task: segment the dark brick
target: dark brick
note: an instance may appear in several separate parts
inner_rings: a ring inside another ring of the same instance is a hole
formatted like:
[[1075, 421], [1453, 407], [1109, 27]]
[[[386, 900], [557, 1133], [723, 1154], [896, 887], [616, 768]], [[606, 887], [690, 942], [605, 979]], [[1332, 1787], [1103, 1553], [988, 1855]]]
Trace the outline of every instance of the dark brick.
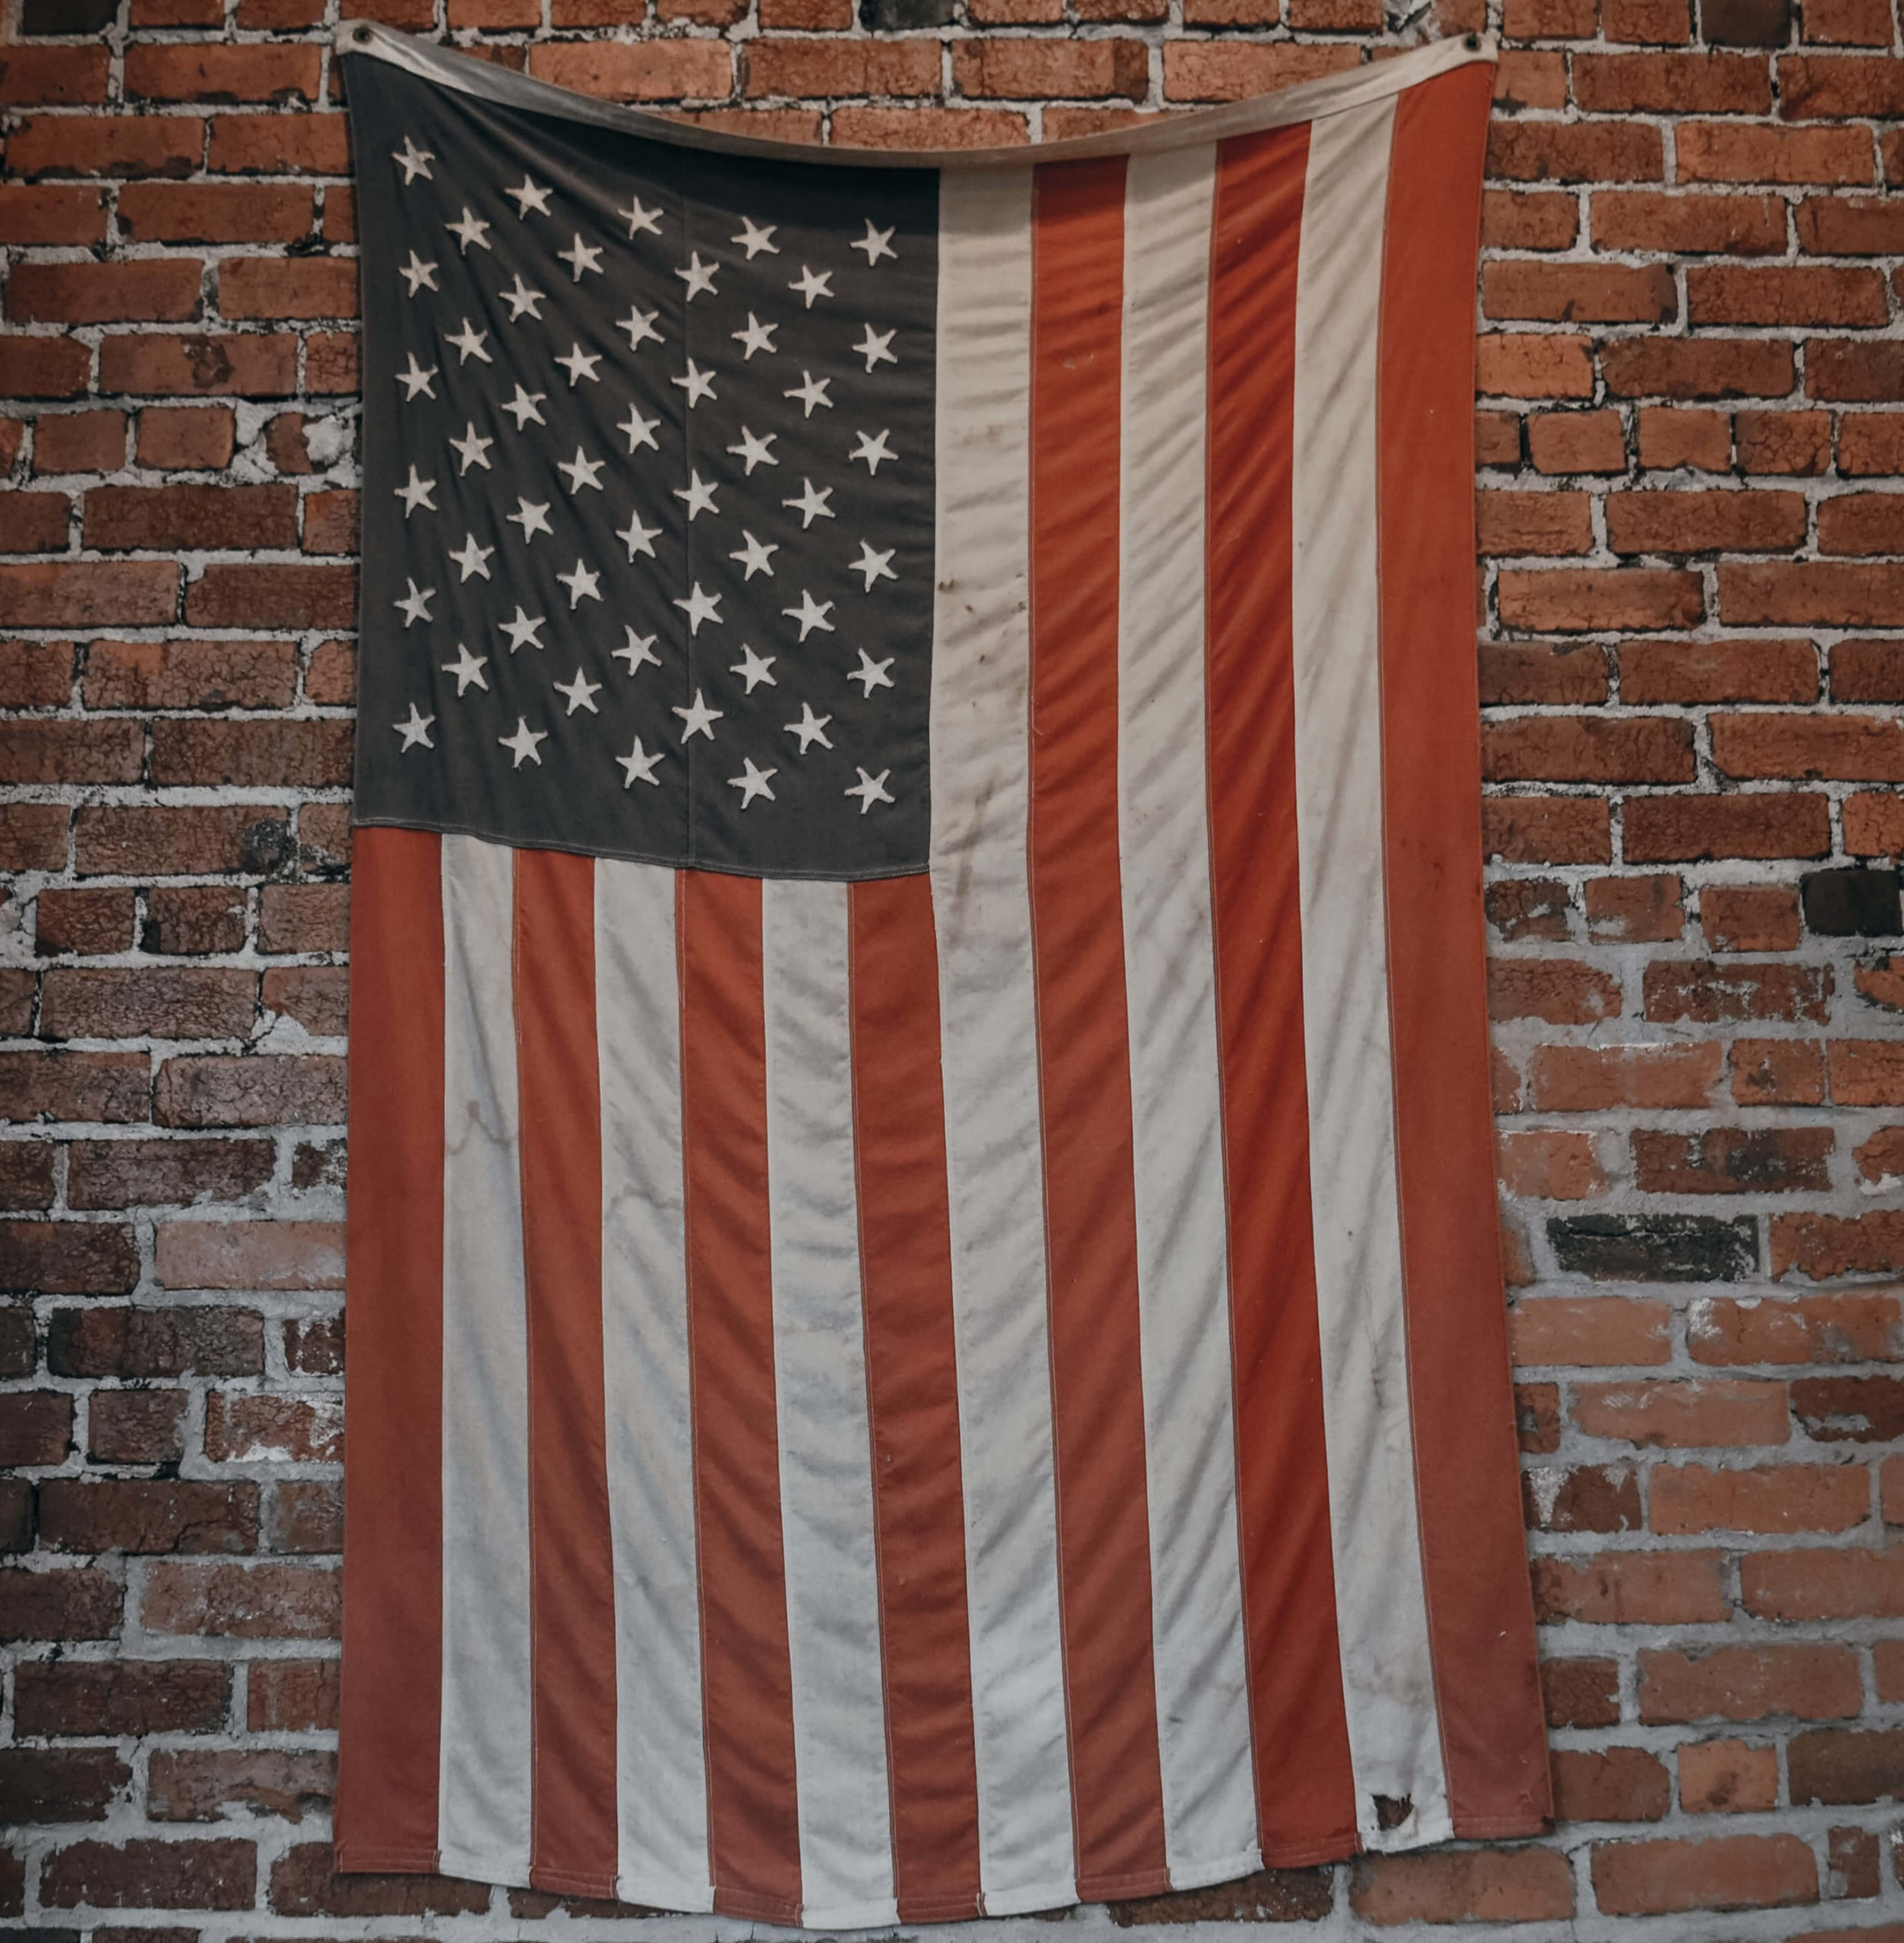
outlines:
[[1806, 925], [1814, 934], [1827, 936], [1890, 937], [1904, 931], [1904, 902], [1900, 900], [1899, 874], [1896, 870], [1846, 868], [1806, 874], [1802, 881], [1802, 901]]
[[1745, 1280], [1758, 1271], [1757, 1223], [1749, 1217], [1729, 1220], [1701, 1216], [1600, 1214], [1556, 1217], [1546, 1223], [1549, 1237], [1561, 1270], [1602, 1280], [1687, 1283]]

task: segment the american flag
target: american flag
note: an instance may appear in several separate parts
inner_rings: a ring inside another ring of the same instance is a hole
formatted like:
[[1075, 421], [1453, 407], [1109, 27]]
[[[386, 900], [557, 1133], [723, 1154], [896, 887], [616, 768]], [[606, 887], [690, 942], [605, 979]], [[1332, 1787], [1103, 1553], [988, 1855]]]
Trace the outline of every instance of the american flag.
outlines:
[[1026, 153], [860, 159], [712, 134], [589, 102], [373, 27], [343, 30], [364, 234], [366, 515], [352, 968], [348, 1532], [339, 1867], [421, 1871], [826, 1928], [1003, 1914], [1212, 1884], [1272, 1864], [1537, 1830], [1549, 1810], [1496, 1255], [1482, 959], [1471, 528], [1472, 302], [1489, 51], [1452, 43], [1237, 107]]

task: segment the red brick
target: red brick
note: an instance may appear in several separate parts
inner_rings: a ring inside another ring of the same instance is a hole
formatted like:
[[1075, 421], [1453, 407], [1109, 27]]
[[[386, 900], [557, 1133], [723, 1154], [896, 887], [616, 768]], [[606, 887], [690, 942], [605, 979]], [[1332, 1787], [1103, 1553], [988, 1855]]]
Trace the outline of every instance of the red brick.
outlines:
[[235, 447], [235, 416], [228, 408], [148, 408], [139, 414], [136, 458], [140, 465], [160, 469], [221, 469], [229, 462]]
[[219, 640], [94, 643], [89, 653], [81, 688], [87, 707], [96, 708], [270, 708], [287, 707], [295, 694], [296, 663], [293, 645], [284, 641]]
[[15, 338], [9, 341], [7, 366], [0, 382], [5, 395], [18, 398], [76, 397], [87, 391], [92, 354], [87, 345], [63, 337]]
[[227, 1724], [232, 1677], [229, 1665], [179, 1658], [153, 1661], [22, 1661], [15, 1672], [15, 1714], [19, 1731], [28, 1736], [123, 1736], [217, 1731]]
[[338, 1577], [334, 1568], [289, 1564], [240, 1564], [159, 1561], [149, 1569], [141, 1611], [142, 1624], [155, 1633], [226, 1637], [274, 1639], [331, 1639], [337, 1636], [340, 1611]]
[[83, 1841], [55, 1849], [43, 1863], [40, 1894], [49, 1907], [141, 1908], [218, 1910], [249, 1909], [253, 1904], [258, 1869], [255, 1844], [233, 1838], [185, 1841], [135, 1838], [122, 1842]]
[[268, 1501], [265, 1541], [269, 1550], [285, 1554], [336, 1555], [342, 1550], [343, 1495], [341, 1479], [325, 1479], [279, 1482], [273, 1489]]
[[114, 1798], [127, 1789], [131, 1778], [131, 1768], [111, 1749], [49, 1749], [0, 1748], [0, 1819], [14, 1827], [96, 1822], [105, 1819]]
[[1789, 1746], [1791, 1798], [1795, 1806], [1817, 1803], [1838, 1805], [1873, 1802], [1904, 1793], [1904, 1733], [1826, 1728], [1794, 1736]]
[[160, 1286], [196, 1290], [309, 1290], [342, 1287], [342, 1233], [340, 1224], [324, 1222], [181, 1220], [161, 1223], [156, 1233], [156, 1272]]
[[90, 1567], [38, 1571], [0, 1570], [0, 1641], [110, 1639], [118, 1633], [121, 1622], [124, 1591], [116, 1579], [107, 1571]]
[[285, 335], [108, 335], [101, 346], [100, 387], [106, 392], [158, 395], [230, 395], [265, 397], [289, 395], [295, 388], [296, 339]]
[[1814, 1280], [1859, 1273], [1893, 1273], [1904, 1270], [1904, 1213], [1887, 1211], [1842, 1219], [1824, 1215], [1781, 1215], [1771, 1223], [1773, 1274], [1779, 1277], [1795, 1269]]
[[1636, 1186], [1644, 1193], [1752, 1195], [1830, 1191], [1829, 1162], [1835, 1135], [1829, 1127], [1710, 1129], [1697, 1134], [1637, 1129], [1631, 1135]]
[[1489, 965], [1489, 1016], [1496, 1020], [1536, 1017], [1554, 1024], [1587, 1024], [1619, 1015], [1622, 999], [1617, 980], [1584, 962], [1555, 959], [1512, 959], [1493, 960]]
[[232, 1809], [301, 1822], [307, 1809], [327, 1803], [334, 1792], [336, 1756], [329, 1750], [266, 1749], [231, 1750], [159, 1749], [151, 1758], [147, 1800], [152, 1819], [164, 1822], [216, 1822]]
[[1356, 1915], [1370, 1923], [1386, 1925], [1407, 1922], [1529, 1921], [1569, 1917], [1575, 1909], [1571, 1872], [1564, 1855], [1551, 1850], [1500, 1848], [1479, 1852], [1385, 1856], [1361, 1858], [1352, 1866], [1349, 1905]]
[[1841, 422], [1839, 436], [1839, 471], [1848, 476], [1904, 476], [1904, 413], [1868, 413], [1846, 416]]
[[43, 415], [36, 424], [33, 468], [37, 475], [117, 471], [125, 462], [125, 420], [124, 414], [114, 410]]
[[1619, 650], [1622, 701], [1637, 705], [1732, 701], [1803, 702], [1815, 700], [1818, 688], [1817, 653], [1809, 641], [1798, 638], [1757, 641], [1637, 641], [1623, 644]]
[[14, 490], [0, 496], [0, 553], [29, 553], [67, 550], [71, 501], [63, 492], [31, 492]]
[[539, 46], [531, 49], [528, 71], [537, 78], [603, 98], [621, 101], [697, 98], [725, 99], [732, 85], [730, 49], [721, 42], [705, 39], [676, 39], [638, 43], [594, 41]]
[[1904, 551], [1904, 494], [1853, 493], [1822, 501], [1819, 509], [1818, 543], [1820, 552], [1835, 555], [1881, 554]]
[[1514, 1360], [1518, 1366], [1657, 1365], [1670, 1359], [1669, 1312], [1663, 1304], [1634, 1297], [1549, 1297], [1516, 1303], [1508, 1318]]
[[1487, 798], [1483, 804], [1484, 854], [1518, 863], [1592, 863], [1611, 861], [1611, 849], [1607, 805], [1603, 801], [1580, 798], [1518, 797]]
[[1591, 1137], [1584, 1134], [1543, 1130], [1500, 1135], [1496, 1151], [1500, 1182], [1509, 1194], [1524, 1198], [1572, 1200], [1597, 1198], [1606, 1190], [1608, 1181], [1596, 1157]]
[[1634, 266], [1509, 259], [1486, 263], [1483, 267], [1483, 313], [1489, 317], [1575, 323], [1584, 322], [1668, 323], [1679, 314], [1677, 287], [1669, 266], [1660, 264]]
[[1904, 798], [1890, 793], [1868, 792], [1853, 795], [1845, 798], [1843, 812], [1846, 849], [1852, 856], [1893, 856], [1904, 853]]
[[311, 190], [301, 185], [162, 182], [128, 185], [120, 191], [118, 206], [120, 222], [128, 236], [138, 241], [169, 242], [291, 242], [307, 236], [312, 228], [313, 203]]
[[157, 1034], [170, 1040], [243, 1037], [252, 1025], [256, 1008], [256, 974], [249, 969], [194, 966], [111, 968], [62, 967], [48, 971], [43, 981], [41, 1030], [49, 1038], [121, 1038]]
[[1894, 118], [1904, 114], [1904, 61], [1868, 56], [1796, 55], [1787, 55], [1780, 61], [1780, 114], [1791, 119], [1845, 118], [1876, 116]]
[[1748, 474], [1778, 474], [1803, 477], [1818, 477], [1829, 470], [1830, 461], [1830, 432], [1829, 415], [1821, 411], [1786, 412], [1752, 411], [1738, 414], [1735, 425], [1741, 466]]
[[1784, 777], [1846, 780], [1904, 781], [1904, 724], [1888, 716], [1776, 714], [1721, 715], [1713, 721], [1713, 760], [1725, 773], [1742, 778]]
[[247, 1727], [252, 1733], [334, 1731], [339, 1721], [339, 1663], [334, 1660], [270, 1660], [251, 1661], [247, 1675]]
[[1642, 335], [1607, 344], [1600, 361], [1609, 393], [1614, 397], [1655, 397], [1683, 401], [1740, 397], [1783, 397], [1792, 387], [1795, 370], [1791, 345], [1775, 340], [1663, 337]]
[[1876, 269], [1775, 266], [1698, 266], [1687, 272], [1688, 317], [1692, 324], [1815, 325], [1845, 326], [1883, 324], [1889, 316], [1884, 276]]
[[344, 1456], [342, 1398], [334, 1396], [314, 1398], [264, 1393], [213, 1392], [206, 1397], [206, 1455], [213, 1463], [273, 1461], [280, 1463], [336, 1463]]
[[1773, 885], [1712, 885], [1701, 893], [1701, 931], [1709, 949], [1715, 951], [1755, 952], [1790, 950], [1798, 944], [1802, 929], [1797, 891], [1792, 886]]
[[1630, 798], [1625, 805], [1625, 859], [1630, 863], [1691, 861], [1707, 858], [1798, 858], [1824, 856], [1832, 847], [1826, 798], [1808, 794], [1723, 795], [1665, 795]]
[[885, 43], [858, 39], [847, 40], [757, 40], [747, 48], [743, 93], [750, 96], [823, 97], [938, 95], [940, 83], [940, 46], [938, 42], [919, 40]]
[[49, 174], [135, 177], [187, 175], [198, 167], [205, 146], [205, 122], [196, 116], [129, 117], [116, 115], [39, 117], [24, 121], [7, 137], [6, 159], [9, 174], [22, 179]]
[[340, 112], [295, 115], [226, 114], [213, 118], [207, 165], [213, 172], [342, 176], [349, 172], [349, 157], [346, 118]]
[[342, 885], [266, 886], [260, 897], [259, 939], [260, 949], [268, 952], [343, 951], [348, 943], [348, 891]]
[[106, 99], [110, 56], [106, 46], [26, 46], [15, 44], [0, 49], [0, 105], [78, 105], [101, 102]]
[[1581, 411], [1543, 413], [1530, 417], [1527, 423], [1530, 455], [1537, 470], [1546, 474], [1616, 473], [1625, 471], [1627, 462], [1625, 432], [1618, 412], [1607, 409]]
[[1653, 471], [1671, 471], [1683, 467], [1713, 471], [1727, 471], [1732, 464], [1730, 423], [1724, 414], [1713, 411], [1647, 405], [1638, 411], [1638, 448], [1641, 466]]
[[1841, 702], [1904, 702], [1904, 641], [1852, 639], [1838, 642], [1832, 647], [1830, 661], [1832, 699]]
[[1745, 1555], [1741, 1563], [1742, 1601], [1746, 1611], [1758, 1617], [1795, 1620], [1859, 1617], [1904, 1617], [1904, 1548], [1880, 1550], [1813, 1547], [1791, 1551], [1754, 1551]]
[[1638, 1656], [1639, 1718], [1649, 1723], [1689, 1723], [1703, 1720], [1754, 1721], [1781, 1715], [1808, 1720], [1855, 1718], [1862, 1709], [1862, 1692], [1855, 1652], [1847, 1645], [1795, 1642], [1787, 1645], [1642, 1649]]
[[1805, 0], [1802, 14], [1802, 37], [1806, 42], [1889, 46], [1892, 37], [1891, 11], [1887, 0]]
[[1584, 493], [1491, 491], [1476, 496], [1478, 550], [1486, 556], [1582, 554], [1593, 550], [1590, 502]]
[[357, 577], [348, 567], [314, 565], [211, 565], [188, 588], [185, 618], [194, 625], [216, 627], [273, 626], [296, 628], [334, 628], [355, 625]]
[[88, 1408], [87, 1456], [94, 1463], [143, 1464], [177, 1463], [184, 1456], [187, 1394], [182, 1390], [100, 1390], [93, 1392]]
[[200, 315], [203, 263], [196, 258], [165, 258], [121, 262], [21, 263], [14, 267], [5, 291], [7, 316], [11, 321], [77, 323], [140, 320], [176, 321], [192, 320]]
[[1614, 120], [1575, 122], [1496, 120], [1490, 128], [1486, 168], [1489, 178], [1521, 181], [1551, 180], [1568, 182], [1657, 181], [1663, 179], [1663, 151], [1659, 130], [1645, 124]]
[[1529, 1104], [1543, 1110], [1597, 1111], [1628, 1106], [1654, 1110], [1705, 1107], [1720, 1072], [1723, 1053], [1717, 1044], [1609, 1047], [1546, 1045], [1536, 1047], [1529, 1068]]
[[1589, 935], [1598, 941], [1631, 943], [1672, 941], [1682, 935], [1685, 918], [1682, 880], [1672, 874], [1594, 878], [1585, 883], [1584, 902]]
[[1578, 232], [1578, 211], [1572, 197], [1560, 194], [1512, 192], [1489, 189], [1484, 194], [1482, 238], [1483, 248], [1564, 250], [1571, 247]]
[[1846, 196], [1806, 197], [1797, 207], [1797, 229], [1801, 247], [1809, 253], [1824, 255], [1896, 255], [1904, 252], [1904, 217], [1889, 199]]
[[1664, 1840], [1596, 1844], [1590, 1872], [1599, 1908], [1605, 1914], [1623, 1915], [1779, 1907], [1817, 1901], [1817, 1863], [1809, 1844], [1793, 1834], [1720, 1838], [1706, 1841]]
[[1808, 396], [1842, 402], [1887, 402], [1904, 398], [1904, 346], [1893, 342], [1862, 339], [1836, 340], [1814, 340], [1808, 346], [1805, 389]]
[[1574, 1420], [1585, 1434], [1648, 1447], [1675, 1448], [1785, 1444], [1790, 1434], [1785, 1387], [1781, 1383], [1714, 1379], [1577, 1385], [1573, 1409]]
[[1904, 1128], [1890, 1126], [1880, 1129], [1855, 1150], [1859, 1179], [1877, 1185], [1890, 1185], [1904, 1180]]
[[1776, 182], [1805, 184], [1869, 183], [1872, 178], [1870, 140], [1863, 131], [1818, 128], [1788, 128], [1748, 124], [1689, 122], [1679, 124], [1675, 134], [1679, 177], [1682, 182]]
[[1521, 704], [1592, 705], [1607, 701], [1609, 692], [1606, 654], [1597, 644], [1564, 641], [1548, 642], [1488, 642], [1480, 644], [1481, 698], [1484, 706]]
[[1499, 576], [1498, 595], [1502, 619], [1505, 625], [1544, 632], [1597, 631], [1609, 628], [1668, 628], [1694, 625], [1703, 616], [1703, 597], [1698, 575], [1663, 569], [1630, 568], [1612, 571], [1591, 568], [1503, 569]]
[[1554, 1749], [1550, 1755], [1556, 1819], [1562, 1822], [1658, 1821], [1670, 1811], [1672, 1794], [1671, 1775], [1657, 1756], [1644, 1748], [1615, 1746], [1598, 1749]]
[[1690, 782], [1698, 773], [1690, 723], [1672, 717], [1543, 715], [1484, 725], [1483, 733], [1483, 773], [1488, 781], [1527, 779], [1609, 783]]
[[85, 543], [96, 548], [156, 550], [288, 548], [296, 545], [296, 490], [288, 485], [222, 485], [96, 487], [84, 496]]
[[92, 1481], [49, 1478], [39, 1489], [39, 1530], [42, 1545], [52, 1549], [91, 1554], [118, 1550], [136, 1554], [247, 1553], [257, 1548], [258, 1528], [258, 1486], [252, 1483], [172, 1479]]
[[270, 874], [287, 860], [292, 846], [286, 813], [279, 807], [255, 805], [170, 808], [132, 805], [83, 808], [77, 823], [77, 868], [81, 875], [111, 874], [170, 875], [217, 871]]
[[1722, 964], [1707, 961], [1654, 959], [1646, 966], [1643, 978], [1644, 1010], [1647, 1019], [1666, 1022], [1690, 1021], [1707, 1023], [1772, 1019], [1824, 1022], [1833, 981], [1829, 968], [1779, 963]]
[[315, 99], [318, 92], [321, 54], [315, 46], [186, 44], [134, 44], [125, 56], [125, 83], [128, 95], [155, 99], [253, 102]]
[[1868, 1473], [1857, 1467], [1788, 1465], [1738, 1469], [1685, 1465], [1657, 1468], [1651, 1475], [1650, 1496], [1653, 1529], [1662, 1535], [1685, 1536], [1725, 1530], [1777, 1535], [1811, 1531], [1839, 1532], [1862, 1524], [1871, 1515]]
[[1696, 493], [1681, 490], [1616, 493], [1606, 501], [1608, 542], [1616, 553], [1682, 553], [1707, 550], [1785, 552], [1802, 545], [1807, 533], [1807, 508], [1803, 497], [1796, 493], [1756, 491]]
[[[219, 269], [218, 284], [219, 311], [226, 319], [276, 319], [350, 318], [358, 315], [358, 272], [356, 259], [317, 257], [282, 259], [260, 256], [227, 257]], [[657, 43], [656, 46], [701, 47], [708, 43]]]
[[16, 1292], [106, 1295], [129, 1293], [140, 1278], [137, 1251], [131, 1229], [115, 1223], [11, 1220], [0, 1222], [0, 1289]]
[[1537, 1617], [1549, 1621], [1570, 1619], [1587, 1623], [1694, 1624], [1723, 1620], [1729, 1612], [1722, 1577], [1722, 1554], [1715, 1551], [1649, 1552], [1628, 1551], [1537, 1558], [1533, 1567]]
[[82, 246], [103, 241], [106, 231], [102, 192], [93, 187], [0, 186], [0, 242], [17, 244]]
[[1733, 1740], [1723, 1740], [1682, 1746], [1677, 1756], [1681, 1807], [1688, 1813], [1765, 1812], [1776, 1807], [1779, 1788], [1778, 1755], [1775, 1748]]
[[73, 1401], [70, 1396], [57, 1391], [15, 1391], [0, 1393], [0, 1466], [11, 1467], [58, 1466], [64, 1461], [72, 1444]]
[[1592, 1727], [1615, 1724], [1620, 1718], [1618, 1662], [1607, 1658], [1545, 1658], [1539, 1667], [1548, 1725], [1556, 1727]]
[[48, 1330], [47, 1366], [54, 1375], [81, 1378], [132, 1379], [199, 1375], [257, 1375], [263, 1368], [262, 1322], [256, 1311], [195, 1305], [183, 1308], [68, 1308], [55, 1310]]
[[1489, 333], [1481, 337], [1477, 346], [1477, 391], [1482, 395], [1526, 398], [1585, 398], [1591, 395], [1595, 384], [1587, 340], [1568, 334], [1527, 335]]
[[68, 1149], [67, 1204], [83, 1209], [186, 1204], [203, 1194], [216, 1199], [238, 1199], [268, 1182], [273, 1172], [273, 1151], [269, 1141], [149, 1139], [74, 1142]]
[[250, 1055], [167, 1059], [159, 1074], [154, 1112], [159, 1124], [175, 1126], [270, 1126], [279, 1124], [342, 1125], [345, 1117], [344, 1060], [336, 1057]]
[[1595, 248], [1625, 253], [1661, 252], [1732, 255], [1780, 254], [1786, 248], [1786, 222], [1784, 204], [1773, 196], [1694, 195], [1641, 191], [1606, 191], [1596, 193], [1592, 201], [1591, 232]]
[[333, 720], [200, 720], [162, 716], [153, 723], [150, 769], [153, 781], [163, 784], [235, 784], [242, 786], [337, 786], [349, 781], [352, 724]]

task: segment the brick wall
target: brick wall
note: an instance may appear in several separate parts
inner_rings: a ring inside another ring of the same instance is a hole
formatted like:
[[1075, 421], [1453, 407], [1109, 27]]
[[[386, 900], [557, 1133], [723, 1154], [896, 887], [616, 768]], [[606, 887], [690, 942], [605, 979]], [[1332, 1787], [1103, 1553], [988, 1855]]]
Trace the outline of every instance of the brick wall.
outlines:
[[[563, 83], [782, 135], [876, 144], [1027, 140], [1257, 90], [1355, 63], [1383, 39], [1490, 25], [1505, 36], [1482, 276], [1479, 494], [1498, 1104], [1530, 1535], [1562, 1823], [1549, 1841], [1261, 1877], [1244, 1887], [1111, 1911], [1117, 1924], [1275, 1917], [1332, 1937], [1489, 1933], [1704, 1938], [1904, 1937], [1895, 1793], [1904, 1794], [1903, 1526], [1904, 1171], [1904, 340], [1896, 324], [1904, 248], [1904, 65], [1887, 0], [1597, 1], [1351, 0], [385, 0], [361, 8]], [[119, 1943], [395, 1934], [556, 1938], [615, 1913], [448, 1882], [333, 1878], [326, 1845], [336, 1705], [344, 1003], [357, 404], [352, 205], [327, 38], [338, 0], [9, 0], [0, 30], [0, 1927]]]

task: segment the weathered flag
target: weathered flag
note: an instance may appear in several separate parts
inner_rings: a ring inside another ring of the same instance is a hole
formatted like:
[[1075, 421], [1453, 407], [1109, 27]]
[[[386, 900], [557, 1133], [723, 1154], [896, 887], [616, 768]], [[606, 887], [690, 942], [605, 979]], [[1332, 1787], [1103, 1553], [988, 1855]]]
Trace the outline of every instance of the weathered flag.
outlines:
[[1211, 1884], [1259, 1867], [1537, 1829], [1549, 1810], [1498, 1271], [1483, 974], [1471, 509], [1472, 301], [1489, 54], [1454, 42], [1247, 103], [1026, 151], [867, 159], [751, 140], [603, 105], [373, 27], [344, 29], [363, 241], [365, 519], [351, 1010], [349, 1460], [340, 1867], [420, 1871], [827, 1928], [1002, 1913]]

